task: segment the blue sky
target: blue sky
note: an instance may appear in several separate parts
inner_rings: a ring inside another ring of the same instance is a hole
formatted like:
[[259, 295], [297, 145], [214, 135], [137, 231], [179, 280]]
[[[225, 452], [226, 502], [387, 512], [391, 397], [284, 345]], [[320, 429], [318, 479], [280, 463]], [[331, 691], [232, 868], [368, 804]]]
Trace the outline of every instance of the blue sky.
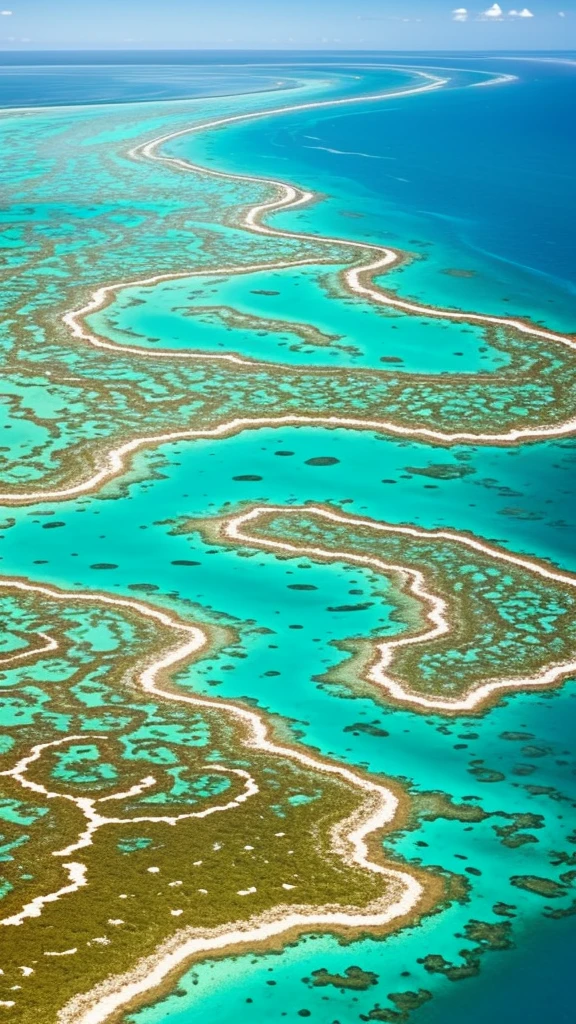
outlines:
[[195, 49], [215, 48], [326, 49], [576, 49], [576, 0], [534, 0], [494, 4], [487, 0], [311, 0], [207, 0], [196, 0], [0, 0], [0, 49], [102, 48], [107, 49], [172, 48]]

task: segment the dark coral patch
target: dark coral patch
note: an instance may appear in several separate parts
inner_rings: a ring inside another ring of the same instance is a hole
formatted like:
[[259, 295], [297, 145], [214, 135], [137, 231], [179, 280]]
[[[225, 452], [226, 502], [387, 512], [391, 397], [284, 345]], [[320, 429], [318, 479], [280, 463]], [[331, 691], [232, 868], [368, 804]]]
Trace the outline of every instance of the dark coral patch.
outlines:
[[365, 602], [360, 604], [350, 605], [328, 606], [326, 611], [333, 612], [349, 612], [362, 611], [372, 607], [374, 602]]
[[378, 975], [370, 971], [365, 971], [361, 968], [357, 966], [351, 966], [345, 970], [344, 974], [334, 974], [325, 969], [320, 969], [312, 972], [311, 979], [303, 979], [305, 983], [310, 984], [316, 987], [322, 987], [331, 986], [342, 989], [359, 990], [365, 990], [378, 983]]
[[512, 876], [510, 879], [511, 884], [516, 887], [540, 896], [550, 899], [558, 898], [566, 894], [566, 888], [559, 883], [552, 879], [535, 876], [524, 875], [522, 876]]

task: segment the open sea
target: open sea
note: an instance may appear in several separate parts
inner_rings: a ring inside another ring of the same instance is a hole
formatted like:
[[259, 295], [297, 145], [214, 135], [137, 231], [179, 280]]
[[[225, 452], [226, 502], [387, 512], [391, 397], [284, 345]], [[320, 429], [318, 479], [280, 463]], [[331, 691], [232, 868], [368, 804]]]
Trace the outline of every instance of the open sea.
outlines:
[[[318, 679], [345, 658], [339, 644], [350, 638], [395, 634], [394, 596], [380, 578], [363, 568], [239, 551], [197, 531], [174, 530], [184, 520], [211, 520], [245, 504], [326, 504], [388, 523], [455, 529], [576, 573], [576, 438], [510, 444], [437, 445], [368, 430], [286, 426], [253, 429], [228, 437], [169, 443], [138, 453], [126, 475], [85, 496], [1, 507], [0, 572], [72, 590], [101, 590], [128, 597], [145, 584], [149, 602], [240, 629], [242, 658], [223, 650], [180, 673], [178, 686], [247, 704], [290, 723], [302, 748], [398, 781], [412, 794], [441, 793], [484, 809], [486, 818], [472, 823], [438, 815], [386, 836], [386, 850], [400, 861], [465, 876], [466, 897], [381, 940], [367, 936], [348, 945], [329, 935], [305, 935], [280, 952], [246, 954], [194, 964], [159, 1001], [125, 1015], [126, 1024], [165, 1024], [310, 1021], [326, 1024], [381, 1020], [427, 1024], [574, 1024], [573, 967], [576, 920], [569, 882], [561, 881], [576, 841], [576, 680], [544, 692], [510, 694], [480, 714], [450, 718], [416, 711]], [[87, 317], [91, 331], [126, 345], [187, 350], [194, 317], [194, 347], [210, 353], [230, 351], [266, 366], [376, 370], [391, 360], [398, 375], [499, 373], [509, 360], [478, 328], [389, 311], [384, 319], [368, 302], [343, 298], [333, 282], [345, 265], [340, 249], [330, 263], [217, 278], [210, 270], [212, 255], [233, 250], [244, 262], [269, 263], [271, 255], [233, 220], [240, 197], [227, 182], [211, 179], [211, 208], [201, 209], [192, 178], [170, 194], [160, 178], [172, 172], [140, 161], [141, 191], [115, 191], [117, 146], [237, 112], [406, 88], [416, 70], [450, 78], [448, 87], [415, 96], [282, 113], [169, 140], [162, 151], [212, 169], [288, 182], [320, 194], [319, 201], [268, 218], [279, 229], [393, 246], [413, 257], [379, 281], [398, 296], [431, 306], [525, 318], [566, 334], [576, 334], [576, 204], [574, 200], [576, 55], [322, 53], [114, 53], [0, 54], [0, 132], [23, 144], [3, 183], [6, 267], [25, 282], [18, 302], [36, 331], [44, 330], [51, 309], [72, 308], [96, 286], [188, 265], [201, 276], [118, 291], [111, 304]], [[56, 444], [41, 368], [28, 407], [7, 389], [6, 424], [17, 459], [7, 484], [39, 488], [78, 439], [62, 420], [62, 445]], [[342, 976], [353, 965], [377, 979], [365, 988], [314, 984], [315, 971]], [[552, 879], [567, 890], [558, 900], [515, 886], [518, 875]], [[26, 242], [44, 261], [45, 284], [24, 262], [14, 225], [27, 223]], [[471, 939], [470, 923], [508, 924], [505, 943]], [[471, 948], [474, 967], [466, 976], [429, 969], [431, 955], [460, 966]], [[523, 841], [508, 842], [498, 826], [524, 817]], [[189, 221], [179, 234], [166, 219], [190, 202]], [[78, 444], [86, 446], [99, 430], [86, 415]], [[303, 340], [302, 323], [321, 331], [320, 341]], [[498, 75], [516, 76], [514, 81], [482, 86]], [[46, 534], [49, 515], [60, 528]], [[419, 1004], [405, 994], [426, 992]], [[70, 375], [85, 372], [76, 360]]]

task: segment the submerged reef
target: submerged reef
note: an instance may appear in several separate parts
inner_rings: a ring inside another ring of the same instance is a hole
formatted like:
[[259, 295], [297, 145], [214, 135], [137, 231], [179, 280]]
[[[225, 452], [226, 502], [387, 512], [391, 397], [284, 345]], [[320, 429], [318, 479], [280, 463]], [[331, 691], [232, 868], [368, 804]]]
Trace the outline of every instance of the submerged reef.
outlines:
[[[174, 647], [174, 625], [147, 619], [138, 603], [34, 588], [19, 590], [4, 586], [0, 598], [9, 652], [1, 660], [4, 726], [11, 715], [18, 728], [2, 751], [0, 774], [3, 850], [19, 852], [5, 864], [1, 928], [10, 932], [9, 957], [4, 952], [0, 991], [12, 1004], [12, 1020], [51, 1019], [62, 1002], [92, 987], [108, 974], [118, 974], [158, 948], [178, 928], [181, 940], [199, 930], [206, 935], [232, 922], [276, 920], [298, 914], [321, 926], [323, 914], [337, 929], [339, 913], [344, 927], [361, 928], [364, 916], [386, 929], [387, 909], [394, 914], [413, 908], [406, 876], [373, 851], [382, 865], [368, 872], [349, 836], [385, 825], [387, 789], [366, 785], [355, 788], [353, 774], [334, 772], [319, 759], [300, 758], [288, 748], [266, 747], [251, 736], [249, 712], [236, 721], [228, 706], [186, 695], [182, 704], [142, 690], [152, 657], [160, 666]], [[424, 909], [441, 890], [430, 875], [430, 893], [417, 901]], [[13, 991], [25, 968], [28, 982], [19, 997]], [[42, 642], [29, 649], [23, 638], [39, 635]]]
[[[132, 123], [119, 111], [83, 115], [36, 114], [12, 133], [13, 117], [6, 117], [0, 127], [7, 158], [5, 222], [11, 236], [2, 292], [2, 367], [6, 425], [18, 430], [18, 445], [2, 452], [3, 501], [24, 501], [91, 490], [126, 466], [132, 452], [170, 437], [226, 436], [251, 427], [289, 422], [347, 426], [446, 443], [468, 439], [501, 444], [572, 433], [576, 366], [573, 339], [518, 320], [423, 306], [386, 290], [383, 275], [409, 257], [391, 248], [346, 239], [320, 238], [268, 226], [262, 220], [276, 210], [311, 202], [313, 195], [282, 183], [217, 171], [163, 152], [172, 139], [210, 127], [173, 108], [159, 118]], [[377, 309], [384, 348], [392, 339], [391, 315], [417, 317], [423, 330], [478, 331], [495, 365], [474, 371], [416, 373], [389, 367], [297, 365], [301, 345], [358, 347], [312, 322], [246, 316], [243, 310], [220, 304], [217, 316], [224, 331], [246, 325], [269, 336], [283, 331], [297, 341], [290, 357], [268, 362], [235, 352], [232, 335], [223, 352], [208, 353], [194, 343], [195, 327], [207, 310], [194, 294], [195, 277], [231, 278], [261, 271], [291, 272], [315, 264], [333, 300], [335, 321], [350, 300], [358, 306], [358, 331], [367, 309]], [[173, 291], [171, 320], [185, 312], [187, 345], [175, 349], [142, 337], [119, 318], [151, 298], [164, 283], [186, 285]], [[39, 160], [32, 179], [25, 173], [27, 154], [32, 144]], [[171, 131], [150, 142], [143, 140], [160, 119]]]
[[[285, 84], [302, 102], [280, 107], [273, 96], [226, 97], [203, 105], [155, 104], [138, 115], [119, 107], [15, 113], [0, 120], [6, 159], [1, 309], [2, 425], [10, 442], [0, 448], [5, 528], [12, 530], [23, 508], [98, 496], [126, 501], [130, 481], [165, 473], [161, 457], [141, 468], [136, 453], [174, 441], [213, 440], [268, 426], [326, 426], [430, 445], [425, 467], [404, 466], [406, 475], [455, 484], [477, 471], [463, 459], [453, 466], [443, 449], [462, 442], [507, 447], [575, 433], [576, 339], [532, 320], [429, 305], [399, 293], [397, 272], [407, 271], [418, 256], [374, 241], [315, 236], [277, 225], [275, 215], [304, 211], [319, 197], [292, 184], [197, 165], [181, 153], [188, 137], [258, 117], [427, 92], [448, 86], [449, 79], [414, 70], [405, 89], [363, 94], [362, 79], [345, 81], [335, 99], [323, 77]], [[547, 819], [518, 800], [518, 809], [484, 808], [475, 794], [454, 796], [379, 773], [359, 746], [386, 745], [395, 730], [361, 709], [340, 728], [355, 754], [322, 747], [304, 719], [271, 717], [256, 696], [208, 697], [194, 673], [226, 647], [231, 658], [246, 658], [232, 631], [254, 638], [275, 630], [206, 608], [195, 618], [190, 594], [163, 593], [155, 582], [118, 584], [98, 592], [47, 569], [49, 583], [6, 573], [0, 577], [0, 855], [0, 1005], [15, 1023], [101, 1024], [169, 992], [189, 963], [244, 953], [276, 951], [304, 934], [333, 933], [343, 942], [386, 935], [449, 906], [466, 907], [481, 869], [425, 860], [422, 838], [406, 855], [399, 843], [425, 823], [482, 828], [506, 855], [538, 841]], [[195, 520], [184, 508], [171, 534], [198, 532], [214, 553], [264, 557], [360, 568], [392, 607], [386, 629], [335, 641], [342, 659], [309, 684], [380, 705], [379, 714], [437, 714], [448, 737], [453, 717], [479, 715], [512, 692], [549, 690], [576, 673], [576, 577], [466, 533], [401, 525], [349, 514], [335, 503], [297, 504], [226, 503]], [[559, 839], [549, 860], [560, 880], [514, 870], [491, 903], [496, 922], [467, 917], [457, 960], [435, 951], [419, 959], [421, 980], [381, 998], [358, 1019], [404, 1022], [432, 998], [433, 977], [455, 981], [477, 976], [485, 952], [511, 950], [516, 909], [504, 896], [568, 899], [576, 872]], [[381, 983], [378, 971], [344, 964], [310, 970], [304, 983], [331, 996], [370, 991]], [[352, 623], [373, 605], [355, 588], [325, 608]], [[476, 784], [507, 782], [506, 772], [473, 755], [465, 768]], [[547, 746], [525, 745], [514, 776], [532, 775]], [[554, 788], [523, 783], [522, 797], [565, 799]], [[340, 459], [312, 452], [304, 465], [324, 473]], [[102, 546], [89, 570], [118, 569]], [[235, 471], [234, 484], [259, 483], [260, 473]], [[542, 908], [543, 917], [568, 917], [572, 905]], [[533, 740], [521, 725], [500, 739]], [[331, 315], [312, 315], [304, 293]], [[448, 277], [467, 278], [475, 272], [447, 268]], [[172, 565], [200, 566], [195, 558], [177, 558]], [[314, 584], [290, 583], [291, 590], [314, 591]], [[450, 338], [458, 347], [443, 366]], [[47, 517], [46, 531], [66, 524]]]
[[398, 619], [403, 623], [400, 639], [370, 641], [369, 646], [359, 638], [358, 655], [336, 674], [354, 688], [367, 683], [387, 701], [392, 699], [425, 711], [433, 709], [456, 713], [473, 709], [513, 688], [545, 687], [576, 672], [576, 628], [573, 621], [576, 604], [576, 578], [460, 534], [391, 525], [351, 516], [333, 509], [311, 505], [291, 508], [256, 506], [224, 520], [185, 521], [174, 528], [183, 532], [199, 527], [211, 540], [260, 547], [282, 558], [305, 556], [365, 567], [392, 580]]
[[333, 974], [324, 968], [319, 969], [312, 973], [311, 979], [304, 979], [305, 982], [315, 987], [325, 987], [330, 986], [341, 989], [360, 990], [364, 990], [376, 984], [378, 980], [377, 976], [374, 972], [366, 971], [357, 966], [352, 966], [347, 968], [343, 975]]

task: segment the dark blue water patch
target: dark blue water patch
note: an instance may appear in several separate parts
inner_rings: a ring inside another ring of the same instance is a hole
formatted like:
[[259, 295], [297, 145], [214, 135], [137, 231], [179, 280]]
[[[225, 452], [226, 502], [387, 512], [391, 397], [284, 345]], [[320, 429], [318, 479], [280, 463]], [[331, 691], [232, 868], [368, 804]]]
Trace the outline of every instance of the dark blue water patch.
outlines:
[[[435, 303], [489, 311], [515, 312], [538, 319], [562, 317], [561, 330], [575, 329], [574, 298], [576, 291], [576, 209], [571, 170], [576, 159], [576, 137], [569, 129], [576, 104], [576, 68], [568, 65], [501, 58], [446, 60], [448, 65], [468, 69], [454, 78], [449, 88], [407, 99], [295, 114], [234, 128], [234, 168], [283, 177], [289, 164], [291, 179], [329, 197], [316, 208], [278, 218], [279, 224], [388, 243], [418, 254], [426, 260], [391, 282], [405, 294]], [[180, 146], [219, 165], [229, 162], [229, 139], [208, 138], [182, 141]], [[482, 73], [516, 75], [519, 81], [492, 88], [467, 87], [482, 80]], [[415, 66], [433, 68], [434, 57], [411, 58]], [[465, 272], [462, 277], [441, 276], [448, 271]], [[437, 278], [430, 277], [430, 267], [436, 261]], [[376, 72], [362, 72], [369, 84]]]
[[[331, 692], [311, 679], [328, 655], [315, 653], [311, 614], [328, 627], [317, 634], [325, 641], [355, 631], [367, 636], [376, 618], [375, 599], [364, 578], [355, 580], [326, 565], [309, 569], [261, 555], [243, 562], [235, 552], [215, 550], [199, 540], [170, 533], [169, 517], [217, 514], [231, 500], [331, 501], [385, 520], [467, 528], [515, 548], [574, 565], [573, 520], [574, 446], [568, 441], [506, 449], [443, 449], [334, 431], [286, 430], [250, 433], [225, 441], [174, 446], [138, 457], [137, 464], [162, 471], [130, 488], [131, 515], [126, 518], [125, 500], [110, 501], [111, 493], [124, 493], [118, 481], [101, 495], [52, 506], [51, 533], [39, 509], [7, 509], [2, 568], [67, 585], [152, 595], [160, 604], [171, 592], [233, 617], [258, 621], [279, 611], [273, 648], [271, 634], [249, 637], [250, 656], [235, 663], [234, 672], [221, 658], [207, 668], [192, 669], [184, 684], [206, 691], [217, 683], [219, 696], [248, 697], [301, 724], [300, 741], [347, 762], [405, 777], [412, 785], [483, 799], [491, 812], [501, 809], [523, 810], [526, 803], [565, 825], [571, 810], [563, 794], [574, 777], [567, 755], [574, 731], [574, 700], [568, 685], [553, 694], [511, 696], [481, 720], [450, 724]], [[441, 993], [415, 1015], [416, 1024], [438, 1024], [447, 1021], [483, 1024], [488, 1016], [516, 1024], [548, 1020], [563, 1024], [573, 1020], [569, 949], [575, 921], [534, 922], [534, 899], [520, 895], [528, 925], [516, 937], [517, 949], [483, 958], [480, 978], [460, 985], [441, 980]], [[460, 923], [470, 914], [487, 917], [486, 889], [521, 852], [500, 848], [490, 822], [472, 835], [467, 828], [440, 821], [427, 825], [428, 846], [420, 846], [422, 861], [450, 863], [470, 839], [471, 866], [483, 868], [470, 876], [478, 910], [462, 908]], [[310, 944], [309, 963], [299, 971], [293, 990], [282, 989], [273, 1009], [259, 993], [275, 991], [264, 976], [252, 1012], [239, 997], [240, 982], [219, 1017], [208, 1012], [205, 1018], [222, 1023], [235, 1019], [297, 1019], [318, 995], [312, 1019], [352, 1024], [359, 1019], [356, 999], [328, 1017], [324, 994], [311, 992], [301, 981], [308, 970], [333, 965]], [[499, 145], [509, 157], [508, 175], [493, 204], [503, 216], [506, 195], [512, 196], [511, 212], [526, 240], [532, 207], [523, 168], [512, 160], [512, 147], [500, 123]], [[416, 955], [409, 932], [402, 932], [381, 948], [381, 989], [368, 995], [364, 1010], [391, 991], [383, 974], [397, 949], [397, 972]], [[447, 914], [429, 920], [418, 952], [452, 952], [455, 931]], [[467, 187], [476, 186], [467, 207], [494, 223], [489, 201], [499, 182], [495, 169], [484, 192], [472, 167]], [[485, 108], [510, 95], [504, 90], [466, 90], [474, 109], [487, 119]], [[539, 216], [545, 220], [548, 198], [539, 174], [551, 176], [539, 152], [533, 167]], [[556, 824], [531, 850], [529, 870], [555, 846]], [[190, 1020], [195, 1014], [179, 994], [180, 1010], [160, 1010], [163, 1021]], [[521, 204], [509, 179], [512, 165], [518, 170], [527, 223], [518, 221]], [[466, 126], [464, 153], [454, 151], [462, 166], [474, 155], [472, 129]], [[465, 203], [465, 183], [451, 202], [447, 181], [442, 198], [449, 210]], [[369, 183], [348, 191], [354, 205], [361, 189], [378, 199], [383, 188]], [[395, 843], [397, 852], [411, 857], [418, 833]], [[420, 99], [401, 110], [418, 131]], [[446, 153], [442, 165], [431, 170], [434, 188], [450, 170]], [[356, 945], [340, 967], [357, 962], [371, 967]], [[535, 736], [527, 750], [509, 738], [518, 731]], [[462, 237], [441, 209], [433, 223], [447, 224], [457, 241]], [[433, 221], [415, 205], [407, 209], [430, 225]], [[422, 165], [415, 165], [417, 188], [424, 189]], [[502, 265], [502, 281], [507, 285], [510, 264]], [[523, 130], [528, 136], [533, 127], [526, 114]], [[383, 209], [385, 214], [401, 195], [399, 191]], [[456, 103], [455, 94], [442, 96], [442, 102]], [[134, 79], [143, 72], [131, 62]], [[162, 71], [169, 78], [176, 61]], [[280, 685], [283, 671], [291, 686]], [[399, 147], [405, 137], [397, 126]], [[345, 171], [354, 183], [356, 170]]]
[[529, 936], [525, 936], [516, 948], [507, 952], [505, 957], [486, 957], [478, 977], [469, 980], [463, 985], [455, 984], [444, 990], [442, 999], [433, 1000], [416, 1015], [414, 1024], [444, 1024], [448, 1021], [464, 1021], [468, 1024], [484, 1024], [490, 1020], [512, 1024], [542, 1024], [543, 1020], [555, 1024], [574, 1024], [573, 952], [576, 939], [576, 917], [558, 921], [550, 922], [542, 920]]
[[8, 54], [3, 54], [0, 60], [0, 108], [17, 108], [85, 105], [161, 101], [250, 93], [278, 88], [278, 75], [274, 71], [197, 66], [187, 63], [178, 63], [170, 65], [147, 63], [138, 55], [138, 62], [122, 63], [98, 64], [57, 64], [49, 62], [34, 66], [24, 63], [17, 65], [4, 61]]

